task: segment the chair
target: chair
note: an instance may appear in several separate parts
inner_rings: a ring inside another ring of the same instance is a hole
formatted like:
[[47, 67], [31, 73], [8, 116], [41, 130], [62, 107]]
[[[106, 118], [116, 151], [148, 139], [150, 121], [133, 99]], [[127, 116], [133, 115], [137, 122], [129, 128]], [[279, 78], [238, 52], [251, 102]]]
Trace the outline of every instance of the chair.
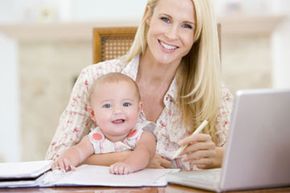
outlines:
[[135, 34], [137, 29], [136, 27], [109, 27], [105, 28], [94, 28], [93, 31], [93, 63], [95, 63], [106, 60], [116, 58], [120, 56], [125, 54], [129, 49], [134, 39]]
[[[93, 58], [93, 64], [102, 61], [110, 59], [113, 59], [125, 54], [129, 49], [134, 39], [135, 34], [137, 29], [136, 27], [106, 27], [102, 28], [94, 28], [93, 31], [93, 54], [92, 52]], [[221, 50], [221, 26], [219, 23], [217, 26], [218, 30], [219, 40], [220, 52]]]

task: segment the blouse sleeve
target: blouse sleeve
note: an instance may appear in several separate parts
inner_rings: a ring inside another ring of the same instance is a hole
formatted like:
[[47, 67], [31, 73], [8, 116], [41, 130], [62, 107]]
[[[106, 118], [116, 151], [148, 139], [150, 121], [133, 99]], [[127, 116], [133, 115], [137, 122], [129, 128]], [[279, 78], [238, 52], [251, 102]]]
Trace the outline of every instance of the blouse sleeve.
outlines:
[[89, 116], [89, 114], [87, 111], [87, 106], [88, 88], [92, 81], [89, 75], [90, 71], [85, 67], [80, 74], [73, 88], [70, 98], [69, 102], [63, 113], [61, 114], [56, 132], [50, 144], [46, 155], [46, 159], [56, 159], [64, 150], [73, 145], [77, 143], [81, 138], [85, 130], [89, 128], [93, 123]]
[[230, 117], [232, 109], [233, 97], [233, 96], [229, 90], [225, 87], [223, 85], [222, 92], [222, 98], [221, 105], [219, 109], [219, 112], [217, 116], [216, 128], [217, 142], [217, 146], [222, 146], [226, 143], [226, 139], [228, 135], [229, 128], [230, 122]]

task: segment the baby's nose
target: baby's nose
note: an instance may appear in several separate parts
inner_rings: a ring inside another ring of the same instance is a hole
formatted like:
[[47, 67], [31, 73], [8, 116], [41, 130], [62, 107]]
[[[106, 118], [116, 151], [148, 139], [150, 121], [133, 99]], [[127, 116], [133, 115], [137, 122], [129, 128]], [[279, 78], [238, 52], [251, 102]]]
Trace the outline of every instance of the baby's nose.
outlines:
[[121, 113], [122, 112], [122, 108], [118, 106], [116, 106], [113, 108], [113, 112], [116, 113]]

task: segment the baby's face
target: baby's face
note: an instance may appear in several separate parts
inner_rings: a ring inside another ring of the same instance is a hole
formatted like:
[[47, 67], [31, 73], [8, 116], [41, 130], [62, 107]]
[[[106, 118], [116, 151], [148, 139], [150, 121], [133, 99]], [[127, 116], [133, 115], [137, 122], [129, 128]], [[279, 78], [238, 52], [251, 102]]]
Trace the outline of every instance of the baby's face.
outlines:
[[106, 137], [113, 141], [118, 141], [122, 140], [127, 136], [131, 129], [135, 128], [135, 127], [140, 110], [141, 106], [138, 96], [133, 85], [125, 81], [121, 81], [119, 82], [107, 83], [103, 83], [92, 96], [91, 101], [91, 105], [94, 112], [94, 118], [97, 124], [100, 128]]

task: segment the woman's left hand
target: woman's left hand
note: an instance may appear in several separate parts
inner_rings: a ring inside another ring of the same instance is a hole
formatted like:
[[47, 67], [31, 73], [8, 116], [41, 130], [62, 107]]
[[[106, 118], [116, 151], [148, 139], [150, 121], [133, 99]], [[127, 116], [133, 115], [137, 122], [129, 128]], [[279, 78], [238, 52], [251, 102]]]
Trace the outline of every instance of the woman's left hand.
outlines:
[[185, 145], [187, 146], [180, 155], [183, 155], [184, 159], [182, 160], [187, 161], [192, 165], [190, 166], [196, 165], [198, 168], [203, 169], [219, 167], [221, 167], [221, 165], [223, 157], [223, 148], [221, 147], [217, 147], [208, 134], [195, 134], [197, 135], [189, 136], [180, 141], [179, 143], [181, 146]]

